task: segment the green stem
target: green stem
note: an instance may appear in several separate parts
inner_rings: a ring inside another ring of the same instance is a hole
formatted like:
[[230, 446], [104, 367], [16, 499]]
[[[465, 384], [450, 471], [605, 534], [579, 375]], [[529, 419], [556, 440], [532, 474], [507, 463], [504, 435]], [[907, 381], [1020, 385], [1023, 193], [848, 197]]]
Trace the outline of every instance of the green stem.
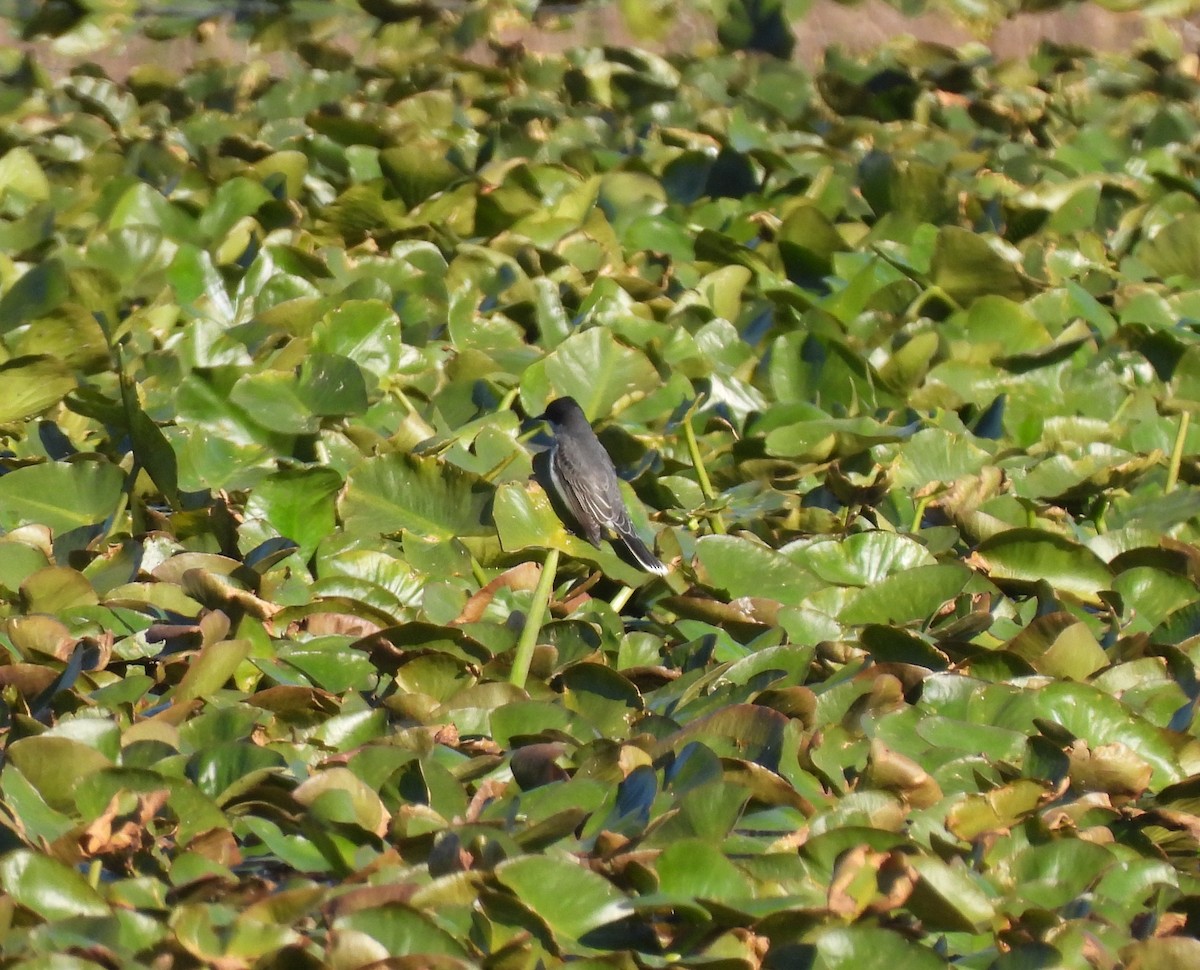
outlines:
[[518, 644], [509, 680], [517, 687], [524, 688], [535, 648], [558, 567], [559, 551], [553, 548], [548, 550]]
[[496, 465], [480, 476], [485, 481], [492, 482], [502, 472], [516, 459], [518, 452], [514, 449]]
[[916, 534], [919, 530], [926, 509], [933, 497], [934, 496], [930, 495], [922, 498], [917, 502], [915, 508], [909, 531]]
[[698, 444], [689, 414], [683, 423], [686, 441], [690, 456], [697, 473], [698, 480], [702, 493], [706, 500], [711, 501], [716, 497], [700, 454]]
[[112, 514], [110, 525], [104, 536], [105, 540], [110, 540], [115, 533], [119, 531], [118, 523], [124, 525], [123, 515], [128, 505], [131, 515], [131, 527], [135, 534], [144, 529], [144, 522], [140, 512], [140, 505], [133, 500], [132, 493], [136, 483], [136, 474], [138, 470], [138, 466], [135, 461], [130, 478], [130, 484], [128, 489], [123, 490], [120, 494], [117, 507]]
[[1170, 494], [1175, 488], [1178, 481], [1185, 443], [1190, 421], [1190, 411], [1182, 410], [1180, 420], [1179, 429], [1175, 438], [1169, 465], [1165, 491]]
[[519, 387], [512, 387], [504, 396], [499, 403], [497, 409], [497, 413], [501, 413], [511, 408], [519, 393]]
[[618, 613], [626, 604], [632, 595], [633, 587], [625, 586], [612, 598], [610, 606]]
[[490, 579], [485, 572], [482, 566], [473, 554], [470, 558], [472, 573], [480, 587], [486, 586]]
[[[697, 474], [697, 478], [703, 495], [707, 503], [714, 503], [716, 496], [702, 459], [689, 412], [683, 422], [685, 437], [690, 457]], [[725, 525], [719, 513], [714, 510], [710, 516], [714, 531], [720, 534], [725, 534], [726, 530]]]

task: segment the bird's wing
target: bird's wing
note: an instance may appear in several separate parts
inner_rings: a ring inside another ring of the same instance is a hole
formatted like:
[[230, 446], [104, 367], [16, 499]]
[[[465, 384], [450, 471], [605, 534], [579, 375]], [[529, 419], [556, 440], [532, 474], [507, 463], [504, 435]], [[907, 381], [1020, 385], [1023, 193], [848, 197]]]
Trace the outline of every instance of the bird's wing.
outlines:
[[558, 492], [591, 543], [598, 546], [604, 537], [622, 544], [637, 563], [648, 572], [664, 576], [668, 571], [637, 534], [620, 491], [616, 475], [606, 454], [596, 455], [593, 460], [602, 463], [599, 469], [588, 469], [592, 474], [584, 474], [584, 470], [577, 467], [578, 456], [559, 446], [551, 459], [551, 476]]
[[668, 571], [666, 566], [658, 559], [634, 529], [627, 513], [615, 526], [619, 541], [623, 544], [635, 561], [646, 571], [659, 575], [666, 575]]
[[[552, 460], [555, 483], [568, 507], [591, 542], [597, 544], [615, 531], [615, 525], [621, 516], [629, 517], [619, 493], [614, 486], [594, 485], [596, 474], [588, 475], [585, 469], [577, 468], [565, 448], [558, 447]], [[616, 473], [610, 472], [614, 480]]]

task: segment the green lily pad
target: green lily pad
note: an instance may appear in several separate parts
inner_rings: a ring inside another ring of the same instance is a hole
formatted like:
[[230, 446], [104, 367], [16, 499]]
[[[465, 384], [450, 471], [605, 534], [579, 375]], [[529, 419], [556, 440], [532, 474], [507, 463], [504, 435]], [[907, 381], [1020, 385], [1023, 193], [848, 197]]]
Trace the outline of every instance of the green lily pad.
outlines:
[[111, 910], [96, 889], [75, 870], [52, 858], [29, 850], [19, 849], [6, 855], [0, 862], [0, 884], [16, 903], [49, 920], [64, 919], [81, 916], [107, 916]]
[[991, 578], [1001, 583], [1010, 582], [1021, 588], [1030, 589], [1039, 582], [1048, 582], [1054, 589], [1087, 603], [1097, 605], [1101, 602], [1099, 593], [1112, 587], [1112, 575], [1106, 564], [1087, 548], [1058, 535], [1031, 529], [1011, 529], [983, 541], [977, 548], [977, 556]]
[[65, 532], [79, 527], [100, 523], [116, 510], [124, 479], [119, 469], [103, 461], [79, 461], [75, 462], [48, 462], [17, 469], [0, 478], [0, 525], [8, 531], [30, 522], [44, 525], [57, 532]]
[[14, 741], [9, 747], [9, 757], [12, 763], [38, 792], [48, 805], [57, 810], [68, 811], [74, 807], [74, 788], [82, 779], [111, 765], [111, 759], [94, 747], [66, 737], [35, 736]]
[[727, 592], [731, 597], [750, 596], [762, 597], [795, 606], [801, 605], [808, 596], [823, 585], [819, 579], [786, 556], [758, 543], [735, 536], [705, 536], [696, 543], [697, 557], [707, 573], [710, 584]]
[[76, 378], [60, 360], [53, 357], [39, 355], [13, 358], [0, 365], [0, 421], [6, 422], [20, 420], [40, 413], [62, 400], [64, 396], [76, 386]]
[[521, 399], [530, 413], [539, 413], [551, 398], [572, 396], [592, 421], [609, 415], [617, 403], [626, 397], [647, 394], [660, 386], [659, 375], [647, 357], [639, 351], [620, 343], [608, 327], [593, 327], [564, 339], [546, 358], [527, 367], [521, 381]]
[[662, 853], [656, 862], [655, 869], [659, 879], [659, 892], [688, 899], [733, 901], [746, 899], [752, 895], [750, 881], [715, 845], [698, 839], [676, 841]]
[[366, 460], [349, 475], [338, 509], [348, 530], [376, 534], [409, 531], [422, 535], [448, 539], [458, 536], [482, 534], [485, 530], [483, 513], [490, 496], [485, 483], [433, 459], [422, 459], [404, 455], [387, 455]]
[[503, 863], [496, 868], [495, 877], [500, 884], [512, 892], [543, 919], [555, 934], [567, 941], [577, 941], [587, 933], [623, 917], [630, 912], [630, 904], [624, 894], [602, 877], [572, 862], [549, 856], [524, 856]]
[[1036, 288], [1021, 272], [1014, 260], [1006, 257], [983, 236], [953, 225], [946, 225], [939, 230], [934, 249], [931, 270], [932, 281], [961, 305], [968, 306], [976, 299], [985, 295], [996, 295], [1010, 300], [1019, 301], [1030, 295]]
[[970, 570], [958, 563], [939, 563], [920, 566], [906, 571], [895, 573], [857, 593], [838, 613], [839, 621], [846, 624], [892, 623], [901, 624], [915, 620], [930, 618], [938, 609], [955, 598], [963, 589], [971, 577]]

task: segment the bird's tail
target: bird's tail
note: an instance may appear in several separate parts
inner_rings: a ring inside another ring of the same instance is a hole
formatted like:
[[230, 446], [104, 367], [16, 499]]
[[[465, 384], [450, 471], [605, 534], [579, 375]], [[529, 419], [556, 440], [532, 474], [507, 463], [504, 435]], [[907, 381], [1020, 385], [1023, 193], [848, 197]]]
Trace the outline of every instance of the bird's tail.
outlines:
[[667, 567], [654, 555], [635, 531], [631, 523], [627, 520], [616, 524], [615, 532], [618, 539], [638, 565], [645, 571], [659, 575], [666, 575], [668, 571]]

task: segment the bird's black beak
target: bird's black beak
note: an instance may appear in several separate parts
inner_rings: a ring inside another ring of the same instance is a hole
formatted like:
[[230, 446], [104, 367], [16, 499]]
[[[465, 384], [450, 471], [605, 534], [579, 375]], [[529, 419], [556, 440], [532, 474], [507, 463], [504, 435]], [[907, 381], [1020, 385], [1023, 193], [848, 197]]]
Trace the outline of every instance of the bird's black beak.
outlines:
[[521, 421], [520, 428], [521, 437], [534, 436], [544, 432], [544, 426], [547, 420], [544, 412], [533, 416], [527, 416]]

